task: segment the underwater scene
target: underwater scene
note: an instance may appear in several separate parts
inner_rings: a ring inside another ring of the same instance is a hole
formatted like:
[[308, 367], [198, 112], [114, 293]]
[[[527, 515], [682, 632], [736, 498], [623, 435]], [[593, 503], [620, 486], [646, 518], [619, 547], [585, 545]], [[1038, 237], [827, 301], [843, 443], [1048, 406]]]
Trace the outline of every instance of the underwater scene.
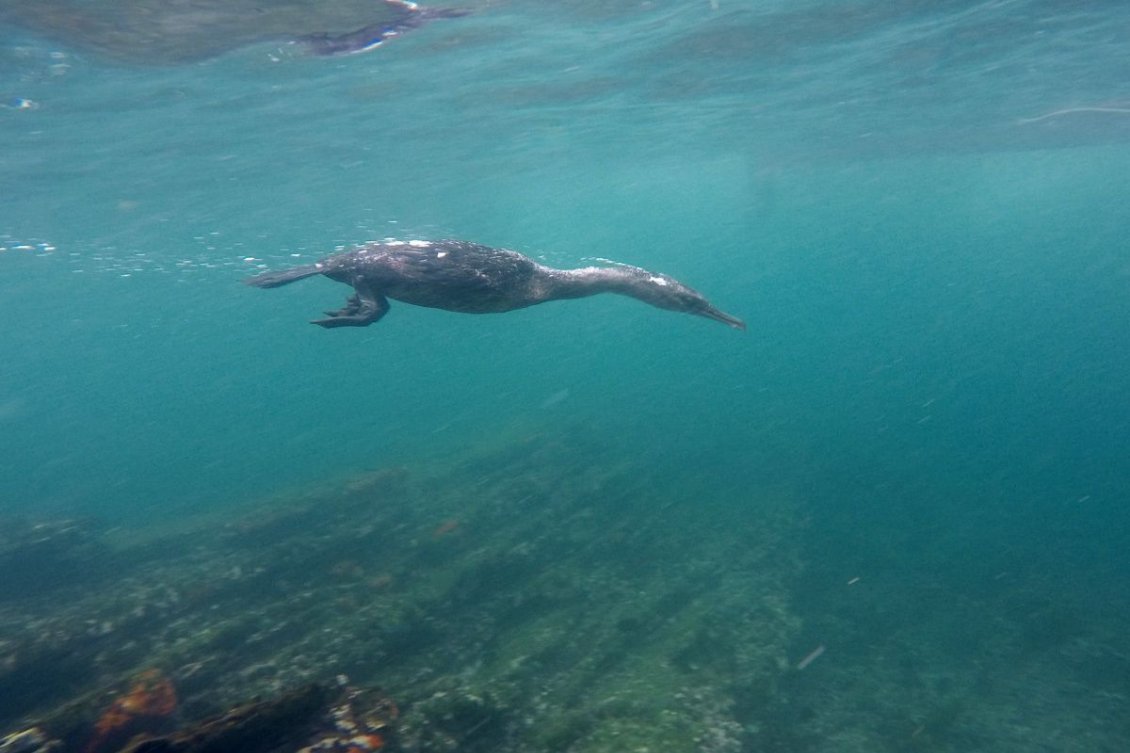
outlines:
[[0, 15], [0, 753], [1034, 753], [1122, 753], [1130, 748], [1130, 333], [1130, 4], [1105, 0], [432, 0], [4, 0]]

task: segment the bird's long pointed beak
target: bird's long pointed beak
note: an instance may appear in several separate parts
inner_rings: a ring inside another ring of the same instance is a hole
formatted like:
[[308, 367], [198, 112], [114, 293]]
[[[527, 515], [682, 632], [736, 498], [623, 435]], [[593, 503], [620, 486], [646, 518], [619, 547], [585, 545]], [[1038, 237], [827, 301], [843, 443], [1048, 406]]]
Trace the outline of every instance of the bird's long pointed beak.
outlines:
[[697, 313], [707, 318], [724, 323], [733, 328], [745, 331], [747, 326], [743, 321], [720, 310], [712, 306], [710, 306], [702, 311]]

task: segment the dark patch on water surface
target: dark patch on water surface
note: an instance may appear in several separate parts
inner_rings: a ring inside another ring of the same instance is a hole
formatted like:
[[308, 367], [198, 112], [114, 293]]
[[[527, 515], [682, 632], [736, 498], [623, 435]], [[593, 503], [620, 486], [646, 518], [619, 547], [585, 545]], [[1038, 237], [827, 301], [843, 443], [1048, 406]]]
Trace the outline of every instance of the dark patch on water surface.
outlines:
[[326, 55], [363, 51], [387, 38], [417, 27], [434, 18], [465, 15], [466, 11], [422, 8], [397, 0], [337, 0], [331, 3], [314, 0], [278, 0], [267, 3], [251, 0], [34, 0], [30, 2], [7, 2], [0, 6], [0, 23], [15, 25], [56, 40], [71, 47], [119, 62], [150, 65], [175, 65], [205, 60], [251, 44], [273, 41], [304, 43], [312, 53]]
[[69, 648], [47, 645], [37, 645], [23, 650], [16, 661], [0, 675], [0, 697], [5, 698], [2, 711], [8, 719], [21, 715], [44, 703], [83, 689], [93, 671], [93, 658], [88, 654], [79, 654]]
[[60, 588], [94, 582], [112, 574], [115, 564], [101, 537], [101, 532], [95, 522], [87, 519], [70, 519], [46, 521], [34, 521], [22, 518], [2, 517], [0, 521], [0, 587], [0, 602], [13, 598], [43, 595]]

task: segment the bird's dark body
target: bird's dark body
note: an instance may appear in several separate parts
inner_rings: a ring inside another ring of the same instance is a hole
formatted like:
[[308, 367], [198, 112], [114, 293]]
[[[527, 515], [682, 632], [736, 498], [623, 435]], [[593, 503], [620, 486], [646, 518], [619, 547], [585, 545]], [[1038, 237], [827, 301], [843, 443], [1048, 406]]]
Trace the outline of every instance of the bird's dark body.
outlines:
[[460, 240], [372, 242], [326, 258], [314, 264], [276, 272], [268, 272], [246, 280], [253, 286], [271, 288], [319, 274], [355, 288], [345, 307], [313, 322], [325, 327], [364, 326], [379, 320], [389, 310], [389, 299], [422, 306], [464, 313], [501, 313], [553, 300], [576, 298], [606, 292], [628, 295], [658, 307], [704, 316], [744, 330], [743, 322], [718, 310], [696, 292], [671, 277], [626, 265], [565, 270], [544, 266], [519, 253]]
[[389, 243], [368, 244], [356, 250], [331, 257], [324, 261], [322, 274], [336, 281], [351, 285], [359, 278], [388, 298], [416, 305], [465, 313], [499, 313], [532, 305], [540, 301], [523, 293], [533, 287], [539, 265], [519, 253], [463, 241], [424, 242], [417, 241], [397, 244]]

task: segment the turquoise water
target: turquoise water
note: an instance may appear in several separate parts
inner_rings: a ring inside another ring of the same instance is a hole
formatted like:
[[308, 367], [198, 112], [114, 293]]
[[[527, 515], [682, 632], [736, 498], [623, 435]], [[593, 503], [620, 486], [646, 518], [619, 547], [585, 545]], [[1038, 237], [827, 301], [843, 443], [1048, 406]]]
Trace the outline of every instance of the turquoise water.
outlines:
[[[319, 59], [279, 41], [243, 47], [218, 58], [179, 67], [118, 64], [14, 27], [5, 30], [0, 59], [0, 317], [0, 511], [144, 521], [209, 510], [360, 469], [439, 457], [525, 425], [570, 427], [675, 480], [692, 479], [721, 495], [759, 485], [788, 486], [809, 510], [809, 575], [796, 597], [821, 601], [820, 583], [865, 571], [905, 575], [903, 598], [931, 580], [976, 592], [1007, 573], [1090, 616], [1125, 615], [1130, 469], [1130, 266], [1126, 246], [1130, 189], [1130, 9], [1124, 3], [984, 2], [484, 2], [471, 17], [434, 23], [363, 55]], [[342, 301], [347, 289], [322, 278], [267, 292], [239, 284], [247, 275], [315, 259], [345, 245], [383, 237], [455, 237], [519, 250], [554, 266], [581, 266], [603, 257], [673, 274], [749, 324], [746, 334], [609, 295], [500, 315], [468, 316], [399, 304], [375, 327], [327, 332], [306, 322]]]

